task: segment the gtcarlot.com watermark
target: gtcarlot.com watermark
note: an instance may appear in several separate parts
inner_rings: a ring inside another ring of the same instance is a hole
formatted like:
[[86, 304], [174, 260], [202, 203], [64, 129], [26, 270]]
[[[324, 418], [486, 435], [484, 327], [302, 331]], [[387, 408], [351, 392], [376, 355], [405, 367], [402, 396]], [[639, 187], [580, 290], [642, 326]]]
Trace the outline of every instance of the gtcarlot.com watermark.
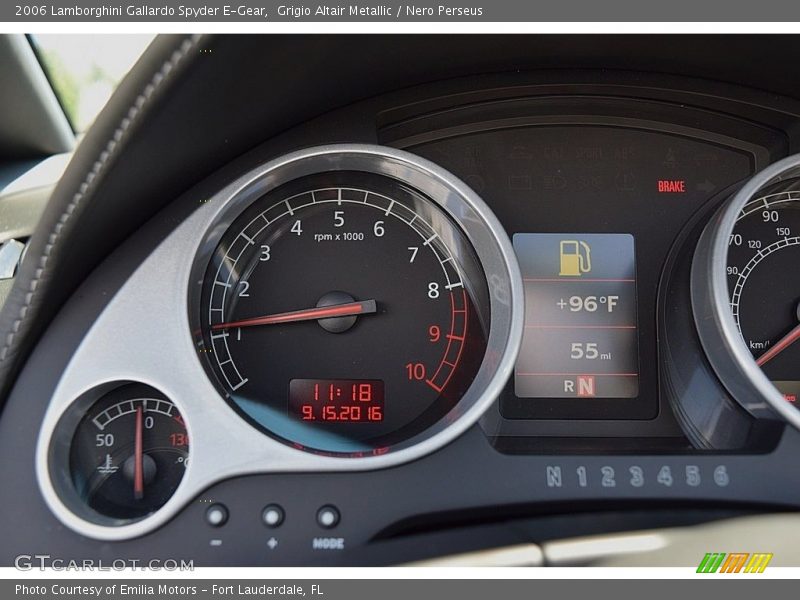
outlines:
[[40, 570], [69, 571], [123, 571], [131, 569], [146, 571], [194, 571], [194, 560], [162, 559], [143, 560], [133, 559], [120, 559], [106, 560], [84, 559], [78, 560], [57, 558], [44, 554], [36, 554], [34, 555], [18, 555], [15, 559], [14, 565], [16, 569], [23, 571]]

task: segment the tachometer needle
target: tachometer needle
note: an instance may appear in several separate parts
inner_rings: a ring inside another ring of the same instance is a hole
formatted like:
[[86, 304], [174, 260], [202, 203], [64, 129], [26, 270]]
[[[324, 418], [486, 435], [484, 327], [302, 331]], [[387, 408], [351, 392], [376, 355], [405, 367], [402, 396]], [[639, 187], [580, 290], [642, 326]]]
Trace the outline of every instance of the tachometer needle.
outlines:
[[211, 330], [268, 325], [315, 320], [330, 318], [363, 315], [377, 312], [376, 300], [372, 299], [364, 301], [347, 303], [279, 313], [212, 325]]
[[800, 325], [797, 325], [792, 331], [785, 336], [757, 359], [757, 365], [762, 366], [774, 358], [790, 346], [800, 338]]
[[138, 405], [136, 413], [135, 436], [134, 463], [134, 497], [138, 500], [142, 500], [144, 493], [143, 456], [143, 407]]

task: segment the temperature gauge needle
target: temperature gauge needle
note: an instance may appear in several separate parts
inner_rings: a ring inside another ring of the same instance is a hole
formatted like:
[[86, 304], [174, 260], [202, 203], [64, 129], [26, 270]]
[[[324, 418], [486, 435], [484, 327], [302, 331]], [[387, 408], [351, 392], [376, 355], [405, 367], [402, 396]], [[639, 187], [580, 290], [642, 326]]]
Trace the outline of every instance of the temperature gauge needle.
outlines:
[[758, 358], [756, 362], [760, 366], [762, 366], [780, 354], [800, 338], [800, 325], [797, 325], [791, 332], [784, 337]]
[[143, 411], [142, 406], [138, 406], [136, 411], [135, 434], [134, 472], [134, 496], [137, 500], [141, 500], [144, 495], [143, 453]]
[[211, 327], [212, 330], [279, 324], [324, 319], [377, 313], [376, 301], [372, 299], [363, 301], [347, 303], [279, 313], [230, 322], [216, 324]]

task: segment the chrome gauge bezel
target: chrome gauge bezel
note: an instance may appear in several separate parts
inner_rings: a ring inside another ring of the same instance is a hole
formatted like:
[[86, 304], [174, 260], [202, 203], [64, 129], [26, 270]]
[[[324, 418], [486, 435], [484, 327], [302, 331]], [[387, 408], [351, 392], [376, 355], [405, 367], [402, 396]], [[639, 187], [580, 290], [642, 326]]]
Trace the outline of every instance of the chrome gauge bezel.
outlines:
[[[259, 473], [357, 471], [391, 467], [423, 457], [453, 441], [477, 421], [499, 395], [511, 375], [522, 338], [524, 305], [522, 280], [510, 240], [494, 214], [466, 184], [433, 163], [403, 151], [373, 145], [339, 144], [312, 148], [288, 154], [249, 171], [206, 200], [147, 257], [115, 295], [86, 334], [60, 379], [43, 421], [37, 448], [37, 477], [46, 503], [63, 524], [86, 536], [104, 540], [124, 540], [147, 534], [165, 523], [212, 484], [231, 477]], [[331, 170], [363, 171], [395, 178], [425, 194], [456, 222], [475, 249], [489, 285], [490, 318], [487, 351], [473, 383], [453, 409], [412, 445], [385, 454], [359, 457], [337, 457], [304, 452], [263, 434], [234, 411], [214, 387], [199, 357], [189, 317], [189, 307], [196, 303], [196, 277], [207, 269], [204, 261], [230, 222], [265, 191], [301, 177]], [[117, 526], [94, 522], [69, 507], [61, 479], [52, 477], [50, 461], [53, 444], [66, 434], [60, 427], [63, 415], [74, 409], [79, 399], [98, 386], [127, 381], [150, 385], [176, 404], [187, 424], [193, 457], [175, 494], [160, 510], [138, 521]], [[155, 305], [153, 298], [164, 299]]]
[[772, 419], [781, 418], [800, 430], [800, 411], [790, 405], [757, 364], [740, 333], [731, 306], [730, 292], [726, 273], [729, 241], [742, 210], [770, 186], [800, 177], [800, 153], [783, 159], [755, 175], [728, 201], [719, 209], [701, 235], [692, 264], [691, 283], [692, 303], [695, 322], [702, 344], [712, 366], [723, 384], [737, 401], [754, 417]]
[[[70, 456], [75, 434], [81, 421], [89, 411], [109, 393], [131, 384], [131, 382], [110, 381], [88, 390], [67, 407], [61, 416], [54, 435], [49, 446], [48, 466], [50, 476], [53, 480], [61, 501], [70, 508], [71, 512], [86, 522], [116, 528], [137, 522], [142, 519], [116, 519], [97, 512], [87, 505], [79, 496], [75, 489], [70, 471]], [[154, 395], [144, 394], [135, 401], [150, 400], [157, 402], [165, 400]], [[178, 404], [168, 400], [180, 412], [182, 412]], [[187, 434], [191, 435], [189, 427], [187, 424]]]
[[[211, 304], [209, 294], [203, 291], [209, 280], [222, 280], [229, 285], [230, 274], [236, 271], [238, 261], [246, 245], [256, 244], [261, 232], [252, 234], [254, 242], [243, 238], [241, 231], [236, 237], [241, 243], [239, 247], [234, 245], [233, 256], [228, 256], [229, 250], [225, 250], [225, 260], [219, 260], [219, 268], [212, 274], [207, 266], [214, 263], [214, 254], [219, 253], [221, 240], [230, 236], [241, 216], [256, 205], [260, 212], [248, 215], [248, 224], [266, 229], [287, 218], [294, 220], [308, 205], [369, 206], [413, 229], [425, 246], [431, 233], [440, 240], [430, 246], [449, 285], [451, 277], [457, 277], [457, 288], [487, 292], [486, 276], [469, 247], [471, 240], [458, 239], [446, 228], [454, 226], [447, 218], [449, 213], [440, 212], [438, 203], [431, 202], [428, 194], [435, 190], [423, 180], [413, 184], [414, 190], [408, 193], [414, 202], [413, 206], [402, 204], [398, 197], [390, 197], [373, 189], [357, 189], [349, 180], [346, 185], [306, 186], [306, 174], [295, 178], [290, 171], [275, 179], [275, 185], [266, 189], [280, 192], [287, 185], [302, 183], [303, 192], [287, 194], [280, 193], [265, 204], [263, 190], [253, 189], [256, 199], [242, 204], [234, 203], [220, 217], [220, 222], [211, 228], [204, 247], [209, 253], [199, 255], [191, 281], [190, 299], [195, 300], [188, 310], [198, 349], [203, 347], [208, 377], [217, 381], [219, 392], [241, 416], [259, 430], [285, 443], [309, 452], [334, 456], [361, 458], [372, 453], [383, 454], [411, 446], [428, 437], [439, 428], [448, 427], [457, 415], [473, 403], [469, 391], [435, 423], [416, 433], [407, 433], [403, 438], [375, 446], [346, 451], [315, 446], [313, 438], [316, 431], [304, 432], [313, 440], [303, 439], [298, 431], [280, 433], [284, 426], [274, 420], [272, 426], [258, 421], [230, 397], [236, 391], [231, 379], [246, 380], [236, 367], [236, 360], [224, 338], [220, 357], [218, 345], [207, 339], [204, 330], [210, 326], [214, 316], [211, 311], [216, 307], [219, 315], [224, 314], [225, 284], [220, 285], [221, 294], [215, 297], [220, 304]], [[312, 175], [340, 172], [351, 178], [374, 174], [383, 168], [378, 164], [368, 164], [347, 158], [337, 160], [335, 167], [316, 170]], [[399, 181], [406, 187], [413, 187], [405, 174], [402, 180], [392, 177], [392, 181]], [[336, 195], [323, 200], [322, 193], [338, 190]], [[302, 206], [294, 200], [305, 197], [310, 203]], [[231, 371], [225, 375], [220, 361], [228, 365]], [[354, 200], [349, 197], [364, 193], [364, 199]], [[376, 199], [386, 201], [386, 206], [374, 205]], [[485, 318], [487, 329], [491, 330], [490, 318]], [[223, 269], [227, 269], [227, 275], [219, 275]], [[408, 220], [402, 216], [408, 213], [412, 215]], [[384, 171], [379, 176], [389, 176]]]

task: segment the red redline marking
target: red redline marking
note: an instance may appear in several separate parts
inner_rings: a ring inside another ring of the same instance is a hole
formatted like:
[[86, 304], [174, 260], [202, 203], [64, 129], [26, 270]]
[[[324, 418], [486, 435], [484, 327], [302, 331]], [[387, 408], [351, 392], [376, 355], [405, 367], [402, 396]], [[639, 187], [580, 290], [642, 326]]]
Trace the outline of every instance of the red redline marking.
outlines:
[[555, 373], [547, 372], [539, 373], [517, 372], [516, 374], [520, 376], [585, 376], [608, 377], [638, 377], [639, 373], [561, 373]]
[[441, 392], [443, 388], [440, 388], [435, 385], [432, 381], [431, 379], [427, 379], [426, 382], [429, 386], [433, 388], [437, 393], [441, 393]]
[[523, 278], [523, 282], [616, 282], [635, 283], [635, 279], [588, 278], [579, 277], [573, 278], [564, 277], [562, 278]]
[[[462, 342], [466, 337], [468, 325], [468, 318], [465, 317], [463, 328], [463, 337], [459, 338], [452, 335], [456, 322], [455, 313], [467, 313], [467, 299], [466, 292], [462, 287], [461, 291], [464, 309], [460, 310], [455, 309], [455, 292], [451, 290], [450, 294], [451, 304], [451, 325], [450, 334], [446, 335], [448, 342], [441, 361], [432, 377], [426, 381], [431, 387], [439, 393], [447, 386], [454, 373], [461, 358], [465, 344]], [[450, 353], [454, 340], [458, 340], [459, 344], [458, 353], [455, 359], [455, 365], [446, 360]], [[432, 382], [437, 379], [445, 365], [449, 366], [450, 370], [440, 388]]]
[[447, 334], [445, 337], [450, 340], [463, 341], [464, 339], [464, 337], [452, 335], [453, 334]]

